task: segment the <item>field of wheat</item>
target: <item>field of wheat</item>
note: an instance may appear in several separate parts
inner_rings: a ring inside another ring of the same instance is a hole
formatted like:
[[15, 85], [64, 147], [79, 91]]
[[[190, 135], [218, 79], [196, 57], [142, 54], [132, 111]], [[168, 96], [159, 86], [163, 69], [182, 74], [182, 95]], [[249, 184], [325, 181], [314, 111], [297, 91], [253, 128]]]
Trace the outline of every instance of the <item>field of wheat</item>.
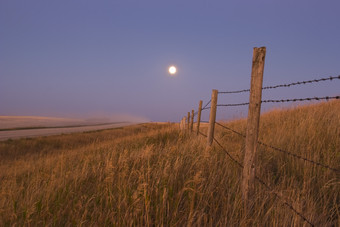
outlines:
[[[210, 149], [206, 149], [206, 139], [193, 133], [181, 133], [177, 124], [155, 124], [150, 123], [109, 130], [29, 139], [9, 140], [0, 143], [0, 226], [9, 226], [177, 226], [302, 226], [306, 224], [303, 219], [290, 210], [282, 201], [275, 197], [273, 193], [279, 193], [286, 202], [290, 204], [316, 226], [340, 226], [340, 175], [334, 171], [315, 165], [263, 146], [259, 146], [256, 161], [257, 175], [272, 188], [270, 192], [260, 184], [256, 185], [255, 211], [252, 216], [245, 216], [240, 188], [241, 168], [228, 157], [220, 147], [213, 145]], [[334, 101], [311, 105], [271, 111], [261, 116], [259, 141], [269, 144], [340, 170], [340, 101]], [[215, 137], [235, 159], [242, 163], [244, 150], [244, 138], [216, 125]], [[246, 119], [222, 123], [237, 131], [244, 133], [246, 128]], [[201, 131], [205, 133], [207, 129], [203, 125]]]

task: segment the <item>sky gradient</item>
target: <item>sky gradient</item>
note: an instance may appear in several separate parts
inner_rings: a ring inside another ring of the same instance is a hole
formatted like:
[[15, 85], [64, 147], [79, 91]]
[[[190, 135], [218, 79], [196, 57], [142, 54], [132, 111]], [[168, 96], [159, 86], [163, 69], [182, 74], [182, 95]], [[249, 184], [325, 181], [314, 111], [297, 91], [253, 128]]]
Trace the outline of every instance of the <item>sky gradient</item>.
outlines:
[[[231, 1], [173, 0], [169, 1], [155, 0], [108, 0], [104, 1], [64, 0], [52, 1], [38, 0], [2, 0], [0, 6], [0, 115], [48, 116], [85, 118], [129, 115], [153, 121], [177, 121], [194, 107], [196, 111], [200, 99], [206, 101], [210, 99], [212, 88], [221, 91], [249, 88], [253, 47], [266, 46], [267, 50], [263, 86], [340, 75], [340, 21], [339, 17], [340, 1], [303, 1]], [[297, 97], [299, 98], [339, 94], [340, 80], [293, 88], [264, 92], [263, 98], [279, 99]], [[218, 110], [218, 119], [227, 119], [246, 114], [246, 108]], [[218, 103], [234, 103], [247, 101], [249, 93], [244, 95], [220, 96]], [[170, 77], [167, 70], [170, 65], [176, 65], [178, 72], [176, 77]], [[271, 109], [273, 105], [264, 105], [262, 110]]]

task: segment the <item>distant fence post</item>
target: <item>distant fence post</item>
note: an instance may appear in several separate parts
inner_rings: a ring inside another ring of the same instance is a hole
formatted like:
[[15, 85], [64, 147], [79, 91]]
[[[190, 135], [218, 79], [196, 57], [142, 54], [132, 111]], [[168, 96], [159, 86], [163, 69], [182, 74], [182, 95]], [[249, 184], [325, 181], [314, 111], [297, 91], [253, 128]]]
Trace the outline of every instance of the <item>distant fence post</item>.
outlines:
[[200, 122], [201, 118], [201, 114], [203, 101], [201, 100], [200, 99], [199, 105], [197, 119], [197, 135], [199, 135]]
[[185, 117], [182, 117], [181, 121], [180, 122], [180, 129], [182, 132], [185, 128], [185, 122], [184, 124]]
[[187, 117], [187, 130], [189, 133], [190, 129], [190, 112], [188, 112]]
[[191, 119], [190, 132], [194, 131], [193, 130], [194, 116], [194, 111], [193, 109], [191, 115]]
[[214, 136], [214, 129], [216, 117], [217, 102], [218, 90], [212, 90], [211, 105], [210, 111], [209, 122], [207, 138], [207, 147], [210, 147], [212, 144]]
[[245, 153], [243, 165], [244, 165], [242, 177], [242, 195], [243, 195], [245, 211], [246, 215], [250, 215], [253, 211], [254, 200], [255, 184], [255, 156], [257, 147], [260, 117], [263, 77], [266, 49], [264, 46], [259, 48], [254, 48], [253, 53], [252, 65], [250, 93], [248, 114], [247, 123], [246, 135], [245, 148]]
[[183, 117], [182, 121], [183, 129], [182, 129], [185, 133], [186, 127], [186, 117]]

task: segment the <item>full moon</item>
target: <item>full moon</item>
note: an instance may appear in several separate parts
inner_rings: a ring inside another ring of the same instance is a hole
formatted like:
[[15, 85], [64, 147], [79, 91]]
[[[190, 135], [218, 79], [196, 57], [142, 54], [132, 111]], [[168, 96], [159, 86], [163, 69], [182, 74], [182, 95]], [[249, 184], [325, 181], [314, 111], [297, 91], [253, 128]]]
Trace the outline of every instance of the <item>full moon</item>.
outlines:
[[172, 76], [173, 75], [177, 72], [177, 70], [175, 66], [170, 66], [169, 68], [169, 72]]

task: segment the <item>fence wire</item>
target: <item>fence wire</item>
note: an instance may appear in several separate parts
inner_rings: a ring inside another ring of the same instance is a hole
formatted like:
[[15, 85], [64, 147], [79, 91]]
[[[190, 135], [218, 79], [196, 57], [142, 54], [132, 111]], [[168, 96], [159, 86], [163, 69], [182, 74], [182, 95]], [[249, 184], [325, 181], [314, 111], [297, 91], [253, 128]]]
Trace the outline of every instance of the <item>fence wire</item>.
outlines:
[[[300, 81], [287, 84], [283, 84], [271, 86], [267, 86], [262, 88], [262, 90], [273, 89], [279, 88], [282, 87], [291, 87], [291, 86], [314, 83], [325, 81], [331, 81], [334, 79], [340, 79], [340, 75], [332, 77], [328, 77], [317, 79], [304, 81]], [[231, 91], [227, 91], [217, 92], [220, 94], [228, 94], [239, 93], [248, 92], [251, 90], [249, 89], [245, 89], [243, 90]]]
[[225, 106], [223, 107], [230, 106], [240, 106], [249, 105], [249, 102], [245, 102], [247, 103], [243, 103], [231, 104], [219, 104], [216, 106]]
[[226, 91], [218, 92], [218, 94], [230, 94], [239, 93], [248, 92], [251, 90], [249, 89], [246, 89], [242, 90], [230, 91]]
[[[333, 99], [340, 99], [340, 96], [327, 96], [323, 97], [317, 97], [299, 98], [290, 99], [272, 100], [262, 100], [261, 103], [275, 103], [292, 102], [311, 101], [316, 100], [318, 101], [323, 100], [328, 100], [326, 101]], [[236, 106], [240, 106], [249, 105], [249, 102], [244, 102], [246, 103], [227, 104], [218, 104], [217, 106], [227, 107]]]
[[255, 174], [255, 179], [260, 183], [269, 191], [273, 193], [278, 199], [282, 201], [282, 203], [288, 207], [295, 213], [299, 216], [306, 222], [310, 225], [313, 226], [314, 226], [314, 224], [306, 218], [303, 214], [298, 211], [290, 204], [281, 196], [277, 193], [273, 191], [272, 190], [266, 183], [257, 176]]
[[[300, 159], [306, 162], [312, 163], [312, 164], [326, 168], [335, 172], [340, 173], [340, 170], [338, 169], [336, 169], [325, 164], [320, 163], [306, 158], [288, 151], [286, 151], [282, 149], [266, 144], [260, 141], [258, 141], [258, 144], [262, 145], [266, 147], [268, 147], [276, 151], [278, 151], [282, 153], [284, 153], [298, 159]], [[243, 134], [232, 129], [217, 122], [214, 122], [218, 125], [241, 136], [245, 138], [247, 136]]]
[[312, 163], [312, 164], [326, 168], [335, 172], [340, 173], [340, 170], [338, 169], [336, 169], [324, 164], [311, 160], [308, 159], [299, 155], [292, 153], [288, 151], [286, 151], [264, 143], [260, 141], [258, 143], [261, 145], [268, 147], [272, 149], [280, 152], [283, 153], [287, 154], [298, 159], [300, 159], [306, 162]]
[[287, 99], [283, 100], [262, 100], [261, 103], [271, 103], [288, 102], [292, 102], [307, 101], [318, 100], [316, 101], [322, 100], [339, 99], [340, 99], [340, 96], [326, 96], [324, 97], [320, 97], [304, 98]]
[[[276, 192], [271, 189], [266, 183], [257, 176], [255, 174], [255, 179], [265, 187], [268, 191], [272, 193], [285, 205], [295, 213], [299, 216], [306, 222], [312, 226], [314, 226], [314, 224], [305, 217], [302, 213], [298, 211], [281, 196]], [[214, 140], [220, 147], [228, 156], [231, 160], [237, 164], [241, 169], [243, 169], [243, 165], [230, 155], [230, 153], [214, 138], [213, 138]]]
[[234, 133], [239, 135], [245, 138], [246, 136], [243, 134], [232, 129], [217, 122], [214, 123], [230, 131], [234, 132]]
[[205, 109], [206, 109], [206, 108], [211, 102], [211, 98], [204, 106], [202, 109], [202, 110]]
[[325, 81], [329, 81], [328, 80], [332, 81], [334, 79], [340, 79], [340, 75], [338, 75], [338, 76], [322, 78], [318, 79], [303, 81], [290, 83], [288, 84], [284, 84], [272, 86], [267, 86], [262, 88], [263, 90], [268, 89], [273, 89], [281, 87], [288, 87], [292, 86], [305, 84], [314, 83]]
[[203, 132], [198, 131], [199, 134], [205, 137], [206, 137], [208, 136], [202, 133]]

